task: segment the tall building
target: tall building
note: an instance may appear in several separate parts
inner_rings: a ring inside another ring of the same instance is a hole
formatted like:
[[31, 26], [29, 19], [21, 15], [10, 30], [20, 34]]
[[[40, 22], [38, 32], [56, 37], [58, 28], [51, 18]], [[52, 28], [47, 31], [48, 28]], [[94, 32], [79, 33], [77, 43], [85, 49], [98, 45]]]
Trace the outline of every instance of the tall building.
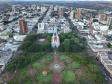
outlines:
[[81, 10], [82, 9], [78, 8], [77, 7], [75, 17], [76, 19], [80, 19], [81, 15]]
[[54, 9], [54, 5], [51, 5], [50, 8], [53, 12]]
[[105, 14], [99, 14], [99, 22], [103, 24], [110, 25], [108, 26], [112, 25], [112, 16]]
[[70, 18], [71, 20], [75, 19], [75, 11], [73, 9], [70, 13]]
[[15, 14], [16, 12], [15, 5], [13, 5], [12, 8], [12, 14]]
[[108, 20], [109, 29], [112, 29], [112, 17], [109, 17]]
[[20, 18], [19, 22], [20, 32], [22, 34], [23, 34], [27, 33], [28, 29], [27, 28], [27, 22], [23, 19], [25, 18]]
[[54, 11], [57, 11], [58, 10], [58, 6], [54, 6]]
[[58, 10], [59, 17], [63, 17], [64, 11], [63, 13], [63, 8], [61, 6]]

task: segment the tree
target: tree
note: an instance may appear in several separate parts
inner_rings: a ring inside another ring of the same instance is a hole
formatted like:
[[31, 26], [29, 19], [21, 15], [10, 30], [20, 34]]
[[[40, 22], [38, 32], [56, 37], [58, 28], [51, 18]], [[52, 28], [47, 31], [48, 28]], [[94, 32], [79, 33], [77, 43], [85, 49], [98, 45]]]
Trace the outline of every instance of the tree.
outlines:
[[61, 34], [60, 34], [59, 38], [60, 37], [61, 44], [59, 48], [59, 51], [66, 52], [79, 52], [83, 51], [86, 47], [86, 40], [83, 38], [81, 38], [74, 33], [72, 32], [68, 33], [64, 34], [65, 33]]
[[69, 39], [65, 39], [63, 43], [64, 49], [67, 53], [68, 52], [70, 51], [70, 40]]
[[24, 41], [20, 47], [20, 49], [21, 49], [25, 52], [29, 51], [29, 47], [33, 44], [32, 43], [31, 41], [25, 41], [25, 43]]
[[[51, 42], [51, 35], [47, 34], [37, 34], [39, 35], [33, 34], [35, 35], [28, 35], [25, 39], [20, 47], [20, 49], [24, 52], [44, 52], [42, 51], [48, 52], [52, 51]], [[41, 38], [45, 38], [46, 39], [45, 42], [39, 42], [40, 37]]]

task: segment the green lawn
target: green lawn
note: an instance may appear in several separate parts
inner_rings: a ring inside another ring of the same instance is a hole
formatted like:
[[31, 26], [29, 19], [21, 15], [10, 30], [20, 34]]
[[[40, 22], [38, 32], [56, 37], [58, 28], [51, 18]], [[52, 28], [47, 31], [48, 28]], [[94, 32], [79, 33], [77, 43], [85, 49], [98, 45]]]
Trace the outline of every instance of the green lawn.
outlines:
[[66, 58], [65, 55], [61, 55], [60, 58], [61, 61], [65, 61]]
[[[64, 64], [65, 65], [64, 69], [60, 74], [61, 78], [61, 82], [65, 84], [72, 84], [76, 83], [83, 84], [108, 84], [105, 81], [104, 77], [100, 71], [98, 66], [95, 61], [94, 58], [90, 58], [86, 56], [83, 56], [86, 54], [80, 53], [59, 53], [60, 57], [60, 59]], [[33, 56], [28, 58], [28, 60], [32, 59], [29, 63], [18, 69], [19, 68], [16, 68], [17, 72], [15, 74], [13, 70], [8, 69], [7, 72], [10, 73], [6, 75], [6, 79], [9, 74], [12, 76], [12, 79], [8, 78], [8, 80], [7, 78], [8, 84], [45, 84], [51, 84], [52, 82], [52, 72], [49, 68], [49, 63], [52, 63], [53, 57], [52, 53], [47, 53], [43, 54], [32, 54], [35, 55], [34, 58], [32, 58]], [[42, 73], [42, 72], [45, 69], [49, 70], [48, 71], [48, 73], [45, 77]], [[19, 67], [21, 63], [21, 59], [23, 60], [25, 58], [20, 57], [22, 58], [18, 60], [15, 61], [20, 61], [20, 63], [18, 62], [14, 62], [14, 63], [18, 63], [18, 65]], [[14, 66], [14, 65], [12, 61], [12, 63], [8, 65], [10, 66]], [[41, 56], [40, 58], [37, 56]], [[9, 67], [11, 68], [13, 67]]]
[[32, 66], [34, 69], [40, 69], [46, 66], [43, 66], [45, 65], [35, 62], [37, 63], [33, 63]]
[[66, 70], [62, 72], [61, 75], [62, 82], [63, 82], [67, 83], [72, 82], [75, 80], [75, 73], [72, 71], [70, 71]]
[[80, 63], [76, 62], [73, 62], [71, 65], [72, 68], [80, 68]]
[[40, 74], [37, 74], [37, 80], [42, 83], [51, 83], [52, 79], [52, 74], [50, 73], [46, 76], [45, 77], [42, 73], [38, 73]]

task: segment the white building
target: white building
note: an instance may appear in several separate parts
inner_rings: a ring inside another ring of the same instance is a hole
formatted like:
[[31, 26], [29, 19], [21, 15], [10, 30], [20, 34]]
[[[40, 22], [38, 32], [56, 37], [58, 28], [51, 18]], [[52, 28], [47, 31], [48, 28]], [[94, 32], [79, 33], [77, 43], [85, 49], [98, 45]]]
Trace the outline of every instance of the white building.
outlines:
[[77, 22], [77, 28], [83, 29], [84, 27], [85, 26], [83, 22]]
[[52, 27], [48, 26], [45, 30], [46, 33], [57, 33], [57, 27], [55, 26], [50, 26]]
[[45, 7], [41, 7], [41, 13], [45, 12], [46, 10], [46, 8]]
[[106, 38], [105, 38], [101, 35], [95, 34], [95, 37], [97, 41], [97, 43], [102, 43], [106, 42]]
[[8, 40], [9, 39], [9, 35], [0, 35], [0, 39]]
[[112, 25], [112, 17], [109, 17], [108, 20], [108, 25]]
[[53, 48], [58, 48], [60, 45], [60, 40], [58, 34], [54, 34], [54, 32], [51, 40], [51, 44]]
[[12, 37], [15, 39], [13, 40], [18, 41], [23, 41], [25, 39], [26, 35], [16, 35]]
[[54, 11], [58, 11], [58, 6], [55, 6], [54, 9]]
[[2, 62], [0, 62], [0, 75], [5, 68], [5, 64]]
[[12, 8], [12, 14], [15, 14], [16, 12], [15, 5], [13, 5]]
[[38, 23], [38, 28], [37, 33], [44, 33], [45, 31], [44, 32], [45, 24], [43, 23]]
[[75, 11], [73, 9], [70, 13], [70, 19], [73, 20], [74, 20], [75, 16]]
[[97, 34], [98, 32], [102, 35], [106, 35], [108, 33], [109, 27], [110, 26], [99, 24], [98, 22], [94, 22], [92, 25], [92, 29], [93, 27], [92, 32], [93, 34]]
[[0, 22], [0, 31], [3, 31], [4, 30], [4, 26], [2, 22]]
[[64, 24], [63, 25], [61, 28], [62, 29], [64, 33], [67, 33], [71, 32], [71, 29], [69, 28], [70, 27]]

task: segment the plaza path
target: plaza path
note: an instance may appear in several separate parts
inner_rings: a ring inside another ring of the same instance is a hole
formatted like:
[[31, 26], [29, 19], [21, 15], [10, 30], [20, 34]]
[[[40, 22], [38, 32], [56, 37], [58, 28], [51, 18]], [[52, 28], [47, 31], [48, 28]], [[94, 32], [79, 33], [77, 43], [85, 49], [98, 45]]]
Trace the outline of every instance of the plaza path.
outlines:
[[[59, 84], [60, 82], [60, 72], [56, 70], [54, 70], [53, 73], [53, 84]], [[54, 63], [57, 63], [59, 61], [59, 57], [55, 55], [53, 58]]]

